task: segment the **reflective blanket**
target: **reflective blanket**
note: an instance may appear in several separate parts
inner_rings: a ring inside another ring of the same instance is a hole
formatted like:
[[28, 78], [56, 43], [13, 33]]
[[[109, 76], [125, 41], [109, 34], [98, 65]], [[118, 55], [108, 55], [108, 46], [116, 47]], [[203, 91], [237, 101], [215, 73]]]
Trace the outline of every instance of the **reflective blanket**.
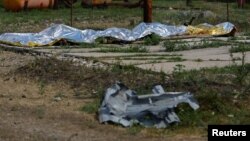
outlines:
[[98, 31], [90, 29], [81, 30], [66, 25], [60, 24], [56, 24], [38, 33], [5, 33], [0, 35], [0, 42], [3, 43], [18, 46], [26, 46], [30, 47], [41, 46], [50, 46], [54, 44], [63, 39], [70, 42], [77, 43], [93, 43], [97, 38], [104, 37], [111, 37], [119, 40], [126, 41], [134, 41], [142, 38], [153, 33], [162, 37], [165, 37], [181, 35], [198, 35], [202, 34], [215, 35], [221, 35], [228, 34], [235, 29], [234, 25], [228, 22], [225, 22], [214, 26], [207, 24], [203, 24], [196, 26], [177, 26], [167, 25], [159, 23], [149, 23], [151, 24], [142, 23], [137, 26], [131, 30], [123, 28], [109, 28], [105, 30]]

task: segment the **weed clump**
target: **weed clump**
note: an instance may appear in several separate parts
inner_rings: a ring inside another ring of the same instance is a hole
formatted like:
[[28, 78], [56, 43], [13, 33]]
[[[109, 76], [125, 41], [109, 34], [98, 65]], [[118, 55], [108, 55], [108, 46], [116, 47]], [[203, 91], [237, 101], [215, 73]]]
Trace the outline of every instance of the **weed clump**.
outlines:
[[148, 52], [148, 49], [144, 47], [140, 46], [131, 46], [127, 48], [116, 47], [102, 48], [97, 52], [103, 52], [105, 53], [110, 52], [114, 52], [129, 53], [144, 53]]
[[250, 46], [245, 44], [240, 44], [236, 46], [232, 46], [230, 50], [230, 54], [231, 53], [243, 52], [250, 51]]
[[147, 45], [158, 45], [160, 43], [161, 37], [155, 34], [154, 34], [147, 36], [144, 40], [144, 44]]

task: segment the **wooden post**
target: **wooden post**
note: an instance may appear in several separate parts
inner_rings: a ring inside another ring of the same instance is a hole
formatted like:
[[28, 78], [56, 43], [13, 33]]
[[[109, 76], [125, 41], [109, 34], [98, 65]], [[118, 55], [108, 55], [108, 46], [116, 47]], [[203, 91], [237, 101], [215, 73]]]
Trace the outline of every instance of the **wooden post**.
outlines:
[[152, 21], [152, 0], [144, 0], [144, 22], [147, 23], [151, 23]]
[[59, 4], [58, 0], [54, 0], [53, 10], [54, 9], [58, 9], [58, 4]]

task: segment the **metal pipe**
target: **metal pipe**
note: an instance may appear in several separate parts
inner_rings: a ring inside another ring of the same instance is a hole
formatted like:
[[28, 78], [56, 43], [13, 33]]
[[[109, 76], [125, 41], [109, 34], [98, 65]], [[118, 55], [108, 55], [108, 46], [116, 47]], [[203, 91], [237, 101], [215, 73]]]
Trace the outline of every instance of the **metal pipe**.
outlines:
[[152, 0], [144, 0], [144, 22], [147, 23], [151, 23], [152, 21]]

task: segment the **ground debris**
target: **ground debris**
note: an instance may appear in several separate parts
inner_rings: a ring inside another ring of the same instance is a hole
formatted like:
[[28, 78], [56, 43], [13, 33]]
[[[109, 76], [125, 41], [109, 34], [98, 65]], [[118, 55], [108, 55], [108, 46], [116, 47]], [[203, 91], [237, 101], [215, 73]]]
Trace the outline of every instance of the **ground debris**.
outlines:
[[132, 126], [134, 124], [139, 124], [146, 127], [166, 128], [169, 124], [173, 123], [180, 122], [180, 120], [174, 111], [174, 108], [180, 103], [187, 103], [195, 110], [199, 108], [197, 101], [193, 97], [193, 95], [189, 92], [165, 92], [161, 85], [154, 86], [153, 90], [153, 94], [145, 95], [136, 95], [136, 92], [127, 88], [124, 84], [118, 82], [106, 90], [105, 96], [102, 102], [101, 106], [99, 110], [99, 120], [101, 123], [105, 123], [109, 121], [120, 124], [126, 127]]

